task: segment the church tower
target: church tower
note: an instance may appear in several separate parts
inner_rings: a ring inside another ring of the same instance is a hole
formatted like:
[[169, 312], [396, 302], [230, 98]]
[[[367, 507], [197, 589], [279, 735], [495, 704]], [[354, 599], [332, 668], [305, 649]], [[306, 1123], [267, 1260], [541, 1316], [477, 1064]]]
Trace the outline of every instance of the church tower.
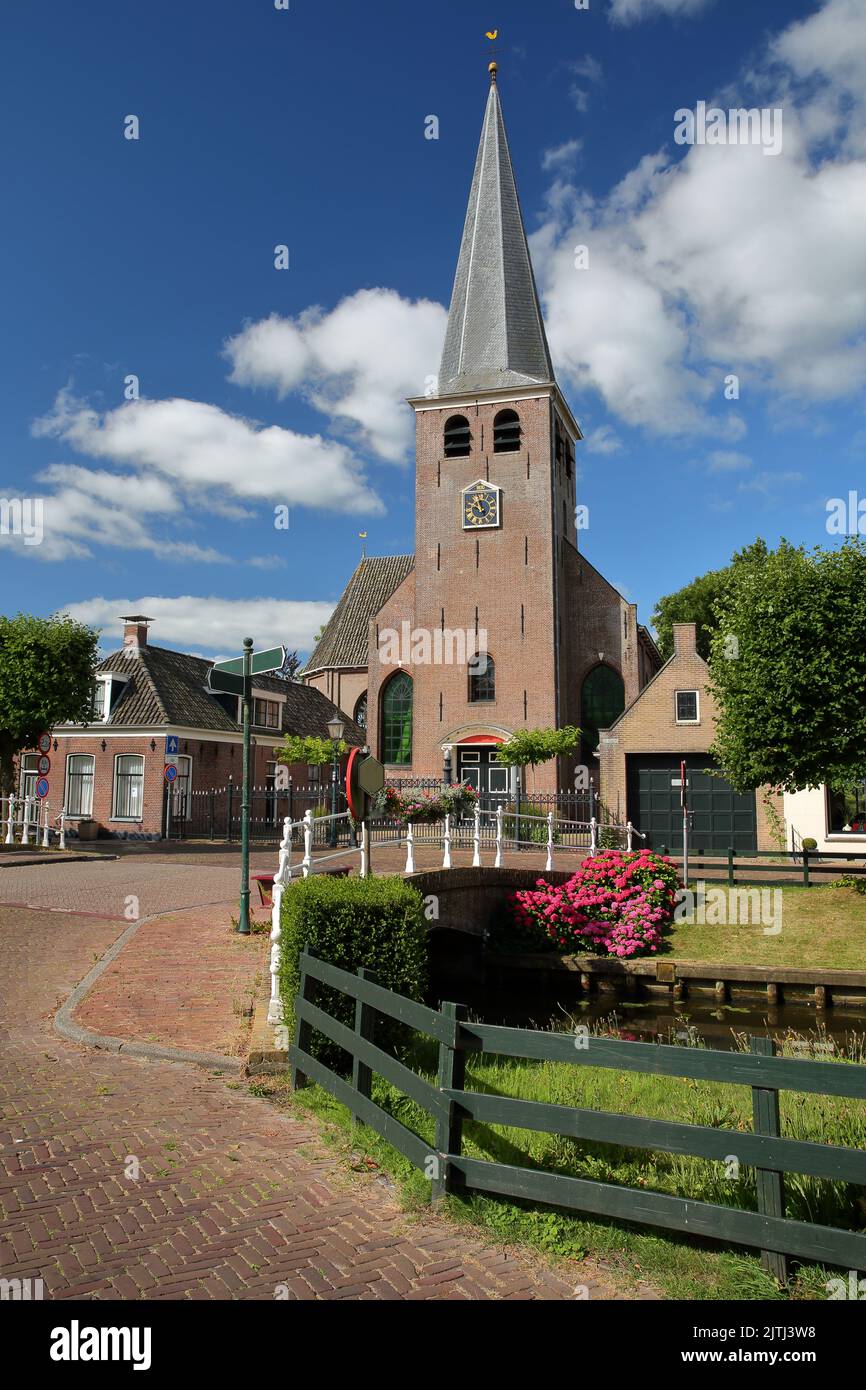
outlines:
[[[429, 394], [409, 400], [416, 415], [416, 548], [414, 566], [377, 612], [369, 608], [367, 712], [370, 743], [392, 778], [439, 778], [446, 766], [454, 779], [467, 780], [495, 794], [510, 791], [509, 772], [495, 764], [495, 746], [519, 729], [581, 724], [582, 693], [589, 671], [603, 669], [602, 685], [614, 683], [615, 707], [605, 708], [605, 725], [644, 684], [635, 610], [577, 553], [575, 447], [582, 433], [555, 380], [500, 103], [496, 64], [490, 64], [490, 85], [461, 243], [438, 380]], [[539, 791], [572, 785], [573, 766], [538, 768], [534, 786]]]

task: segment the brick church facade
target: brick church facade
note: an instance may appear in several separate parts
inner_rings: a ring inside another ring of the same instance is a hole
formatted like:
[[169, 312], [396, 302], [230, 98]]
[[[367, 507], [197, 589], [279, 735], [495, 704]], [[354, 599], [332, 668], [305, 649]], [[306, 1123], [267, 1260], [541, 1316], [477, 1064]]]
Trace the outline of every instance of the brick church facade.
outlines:
[[508, 792], [510, 774], [495, 765], [495, 747], [517, 729], [579, 725], [585, 734], [580, 757], [536, 769], [533, 785], [539, 792], [573, 787], [576, 764], [594, 765], [598, 728], [610, 726], [661, 666], [658, 651], [635, 610], [579, 551], [575, 460], [582, 433], [555, 379], [531, 262], [492, 64], [490, 88], [463, 233], [438, 382], [430, 393], [408, 401], [416, 417], [416, 547], [414, 556], [366, 557], [360, 562], [306, 666], [305, 678], [366, 727], [368, 742], [393, 778], [439, 778], [444, 772], [493, 792]]

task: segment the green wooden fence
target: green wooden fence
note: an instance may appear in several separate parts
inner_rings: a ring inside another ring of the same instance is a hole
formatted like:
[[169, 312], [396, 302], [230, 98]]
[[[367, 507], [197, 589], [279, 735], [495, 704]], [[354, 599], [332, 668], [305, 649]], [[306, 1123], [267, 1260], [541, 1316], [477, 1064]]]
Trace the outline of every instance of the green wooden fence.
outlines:
[[[446, 1003], [438, 1011], [379, 986], [370, 971], [346, 972], [303, 952], [291, 1062], [294, 1088], [315, 1081], [431, 1178], [434, 1199], [449, 1191], [479, 1191], [532, 1200], [590, 1214], [723, 1240], [761, 1250], [764, 1266], [785, 1282], [787, 1256], [866, 1272], [866, 1234], [786, 1218], [783, 1173], [798, 1173], [866, 1186], [866, 1153], [851, 1148], [785, 1138], [780, 1135], [778, 1094], [781, 1089], [866, 1100], [866, 1065], [777, 1057], [772, 1039], [752, 1038], [750, 1054], [593, 1038], [578, 1048], [575, 1036], [469, 1022], [462, 1005]], [[749, 1086], [754, 1097], [752, 1133], [579, 1108], [465, 1090], [465, 1057], [472, 1052]], [[731, 1155], [757, 1171], [757, 1212], [468, 1157], [462, 1151], [462, 1126], [468, 1120], [725, 1162]], [[398, 1021], [439, 1043], [438, 1086], [434, 1086], [375, 1043], [377, 1014]], [[380, 1076], [434, 1117], [435, 1148], [378, 1105], [371, 1097], [373, 1074]], [[321, 1033], [352, 1056], [351, 1081], [310, 1054], [313, 1032]], [[355, 1028], [338, 1021], [313, 1001], [319, 983], [355, 1001]]]
[[[794, 885], [799, 881], [804, 887], [810, 887], [830, 875], [844, 874], [856, 877], [866, 874], [866, 855], [847, 852], [804, 850], [794, 853], [786, 850], [754, 851], [739, 851], [729, 847], [726, 856], [689, 854], [689, 880], [694, 882], [700, 875], [700, 871], [710, 871], [715, 875], [725, 875], [729, 887], [738, 883], [751, 886], [782, 887]], [[669, 855], [668, 846], [661, 845], [658, 853]], [[770, 877], [773, 873], [783, 877]]]

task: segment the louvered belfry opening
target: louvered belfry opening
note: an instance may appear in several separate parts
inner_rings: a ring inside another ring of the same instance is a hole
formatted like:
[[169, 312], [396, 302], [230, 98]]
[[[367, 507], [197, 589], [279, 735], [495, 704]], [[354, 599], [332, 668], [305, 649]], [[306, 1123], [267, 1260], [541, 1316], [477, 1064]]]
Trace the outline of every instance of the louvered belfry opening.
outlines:
[[468, 419], [461, 415], [456, 415], [449, 418], [444, 429], [444, 454], [446, 459], [470, 456], [471, 448], [471, 431]]
[[520, 450], [521, 436], [521, 429], [519, 415], [513, 409], [505, 409], [497, 413], [494, 419], [494, 442], [493, 447], [494, 453], [516, 452]]

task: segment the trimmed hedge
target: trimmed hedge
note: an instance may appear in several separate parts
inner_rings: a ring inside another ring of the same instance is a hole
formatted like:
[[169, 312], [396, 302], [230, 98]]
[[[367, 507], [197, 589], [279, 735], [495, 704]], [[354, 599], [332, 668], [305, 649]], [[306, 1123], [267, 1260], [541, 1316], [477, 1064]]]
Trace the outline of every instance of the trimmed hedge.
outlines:
[[[311, 875], [292, 884], [283, 894], [280, 981], [284, 1020], [294, 1038], [294, 1002], [300, 983], [299, 957], [304, 948], [311, 947], [323, 960], [353, 973], [361, 966], [375, 971], [381, 985], [411, 998], [422, 999], [427, 981], [427, 930], [422, 895], [401, 877], [342, 878]], [[354, 1027], [355, 1002], [336, 991], [318, 985], [314, 1002], [348, 1026]], [[314, 1033], [312, 1053], [336, 1069], [343, 1069], [347, 1054]], [[376, 1034], [380, 1047], [399, 1038], [399, 1025], [387, 1025], [383, 1020]]]

